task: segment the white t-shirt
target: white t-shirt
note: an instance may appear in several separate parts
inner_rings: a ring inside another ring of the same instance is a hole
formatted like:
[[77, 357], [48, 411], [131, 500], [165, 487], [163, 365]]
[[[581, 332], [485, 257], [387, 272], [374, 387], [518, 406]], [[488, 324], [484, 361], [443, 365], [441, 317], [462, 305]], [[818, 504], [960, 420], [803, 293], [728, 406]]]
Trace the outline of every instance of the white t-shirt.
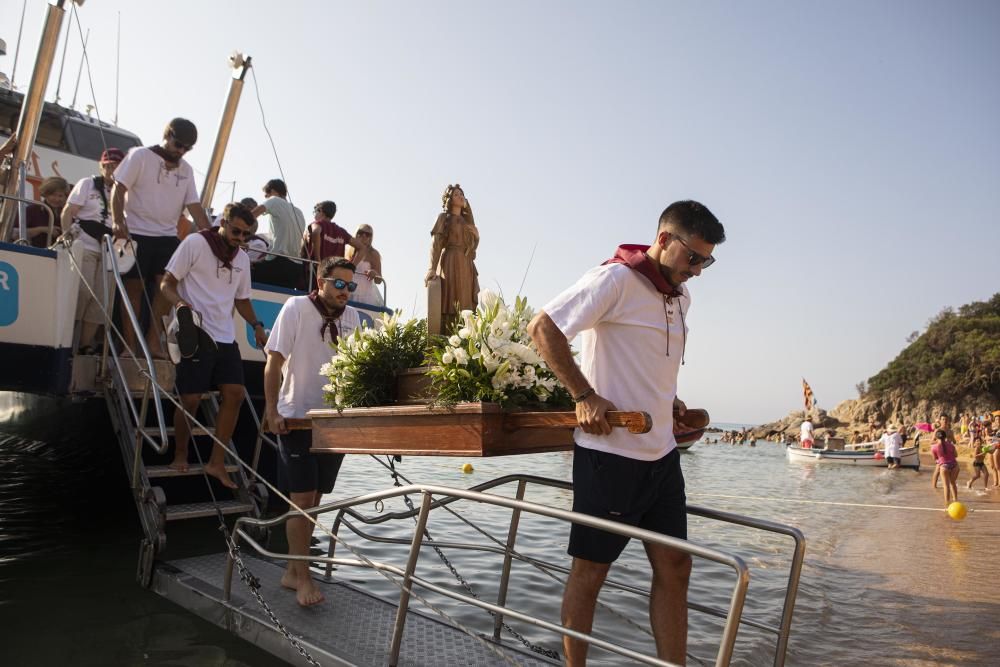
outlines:
[[894, 432], [892, 433], [884, 433], [880, 440], [881, 444], [885, 451], [884, 455], [897, 458], [900, 456], [902, 445], [902, 439], [898, 432]]
[[[308, 410], [325, 407], [323, 387], [329, 381], [318, 372], [321, 366], [329, 362], [336, 352], [330, 345], [328, 333], [322, 340], [319, 334], [324, 321], [307, 296], [290, 297], [282, 307], [270, 332], [265, 351], [280, 353], [286, 359], [282, 369], [283, 377], [278, 400], [277, 409], [280, 416], [288, 418], [304, 418]], [[348, 336], [361, 326], [358, 310], [348, 305], [338, 322], [339, 336]]]
[[813, 424], [807, 420], [802, 423], [800, 431], [800, 442], [803, 442], [807, 440], [814, 440], [813, 431]]
[[[79, 180], [73, 187], [66, 203], [81, 206], [74, 220], [84, 220], [104, 222], [108, 228], [108, 232], [110, 235], [112, 220], [110, 214], [111, 188], [106, 186], [105, 193], [108, 204], [107, 218], [103, 220], [104, 204], [100, 192], [93, 184], [93, 177], [89, 177]], [[81, 242], [84, 248], [93, 252], [100, 252], [100, 246], [97, 240], [81, 230], [75, 222], [73, 226], [77, 232], [77, 237]]]
[[677, 378], [682, 355], [684, 323], [690, 304], [690, 295], [682, 285], [682, 296], [667, 301], [645, 277], [623, 264], [608, 264], [591, 269], [572, 286], [545, 305], [544, 310], [569, 341], [581, 333], [580, 368], [596, 392], [624, 411], [645, 411], [652, 416], [652, 429], [647, 434], [632, 434], [623, 428], [614, 428], [609, 436], [588, 434], [577, 428], [573, 437], [579, 446], [645, 461], [657, 460], [677, 447], [673, 431], [673, 401], [677, 392]]
[[200, 203], [191, 166], [182, 159], [176, 169], [167, 170], [165, 160], [147, 147], [136, 147], [131, 149], [115, 171], [115, 179], [128, 189], [125, 198], [125, 210], [126, 224], [130, 233], [146, 236], [176, 236], [178, 220], [184, 208], [189, 204]]
[[305, 220], [301, 211], [283, 198], [275, 196], [266, 198], [263, 204], [270, 219], [261, 222], [260, 233], [269, 232], [272, 238], [271, 251], [293, 257], [298, 257], [301, 249], [301, 241], [305, 227]]
[[202, 327], [213, 340], [222, 343], [232, 343], [236, 340], [233, 316], [234, 299], [249, 299], [251, 294], [250, 262], [245, 252], [239, 250], [232, 262], [232, 270], [223, 267], [222, 262], [215, 257], [206, 239], [199, 233], [192, 233], [183, 240], [171, 258], [165, 269], [179, 281], [178, 294], [202, 315]]

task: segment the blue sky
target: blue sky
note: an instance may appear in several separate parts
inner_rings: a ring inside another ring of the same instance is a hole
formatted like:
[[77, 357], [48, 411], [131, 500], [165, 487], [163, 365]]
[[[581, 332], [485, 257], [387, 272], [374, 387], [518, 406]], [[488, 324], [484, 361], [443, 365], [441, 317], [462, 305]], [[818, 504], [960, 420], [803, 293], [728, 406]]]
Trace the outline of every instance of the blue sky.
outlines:
[[[536, 248], [523, 292], [537, 308], [624, 242], [651, 242], [659, 212], [673, 200], [695, 198], [709, 206], [726, 226], [728, 239], [716, 252], [719, 262], [692, 283], [691, 333], [680, 396], [725, 421], [760, 423], [801, 406], [800, 377], [807, 377], [824, 409], [856, 394], [853, 385], [877, 372], [905, 346], [905, 338], [944, 307], [987, 298], [1000, 287], [1000, 75], [1000, 2], [420, 2], [133, 2], [88, 1], [78, 13], [91, 34], [90, 54], [102, 118], [113, 116], [115, 20], [122, 18], [120, 124], [153, 143], [170, 117], [185, 116], [198, 123], [203, 138], [188, 159], [203, 171], [228, 84], [225, 59], [234, 48], [253, 55], [263, 105], [293, 199], [307, 214], [318, 199], [335, 199], [343, 226], [370, 223], [384, 258], [390, 305], [422, 316], [431, 229], [445, 184], [460, 181], [473, 204], [482, 239], [478, 263], [482, 285], [515, 295]], [[246, 87], [221, 179], [236, 182], [236, 196], [258, 195], [263, 182], [278, 175], [251, 82]], [[26, 86], [45, 4], [30, 0], [17, 82]], [[10, 73], [22, 3], [8, 0], [0, 4], [0, 30], [9, 47], [0, 67]], [[79, 39], [73, 35], [66, 72], [79, 62]], [[232, 186], [219, 184], [217, 204]]]

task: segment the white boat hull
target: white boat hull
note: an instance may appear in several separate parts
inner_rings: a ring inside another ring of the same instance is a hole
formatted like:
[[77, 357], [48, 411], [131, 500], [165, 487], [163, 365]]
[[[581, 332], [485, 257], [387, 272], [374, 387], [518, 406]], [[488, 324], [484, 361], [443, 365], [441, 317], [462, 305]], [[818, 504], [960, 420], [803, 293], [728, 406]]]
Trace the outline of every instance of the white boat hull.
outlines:
[[[786, 451], [788, 461], [803, 462], [811, 461], [873, 467], [887, 467], [887, 462], [882, 451], [872, 451], [829, 450], [814, 448], [803, 448], [796, 446], [787, 446]], [[901, 449], [900, 467], [920, 469], [919, 448], [915, 446]]]

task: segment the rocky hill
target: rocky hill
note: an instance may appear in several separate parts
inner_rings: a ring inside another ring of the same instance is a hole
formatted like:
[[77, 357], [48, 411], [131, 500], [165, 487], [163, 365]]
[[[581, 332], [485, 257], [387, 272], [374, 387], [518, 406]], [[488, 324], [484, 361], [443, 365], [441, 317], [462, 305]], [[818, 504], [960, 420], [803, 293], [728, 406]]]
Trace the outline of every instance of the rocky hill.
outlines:
[[[872, 422], [879, 424], [906, 422], [931, 421], [941, 414], [948, 414], [954, 419], [964, 412], [982, 414], [1000, 408], [1000, 292], [987, 301], [968, 304], [956, 309], [947, 308], [931, 320], [923, 333], [914, 332], [907, 347], [883, 369], [859, 386], [862, 395], [857, 399], [843, 401], [828, 413], [822, 410], [812, 412], [814, 424], [820, 428], [832, 428], [844, 436]], [[797, 410], [782, 419], [758, 427], [754, 432], [761, 437], [770, 432], [797, 433], [803, 410]]]

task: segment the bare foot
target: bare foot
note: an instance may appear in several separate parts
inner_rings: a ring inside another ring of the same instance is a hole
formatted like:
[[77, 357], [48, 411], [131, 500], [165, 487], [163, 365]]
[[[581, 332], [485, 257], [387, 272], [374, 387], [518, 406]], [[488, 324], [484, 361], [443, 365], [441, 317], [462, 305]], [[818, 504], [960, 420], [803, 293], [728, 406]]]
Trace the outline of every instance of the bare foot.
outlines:
[[186, 459], [175, 460], [169, 464], [169, 468], [181, 472], [187, 472], [189, 469], [189, 464]]
[[238, 488], [235, 482], [232, 481], [228, 473], [225, 469], [224, 464], [215, 464], [209, 463], [204, 466], [204, 472], [214, 477], [225, 487], [230, 489], [234, 489]]
[[316, 605], [324, 601], [324, 596], [310, 576], [309, 578], [299, 584], [296, 596], [298, 604], [303, 607], [308, 607]]
[[287, 589], [294, 590], [298, 590], [298, 579], [296, 575], [286, 570], [283, 575], [281, 579], [281, 586]]

